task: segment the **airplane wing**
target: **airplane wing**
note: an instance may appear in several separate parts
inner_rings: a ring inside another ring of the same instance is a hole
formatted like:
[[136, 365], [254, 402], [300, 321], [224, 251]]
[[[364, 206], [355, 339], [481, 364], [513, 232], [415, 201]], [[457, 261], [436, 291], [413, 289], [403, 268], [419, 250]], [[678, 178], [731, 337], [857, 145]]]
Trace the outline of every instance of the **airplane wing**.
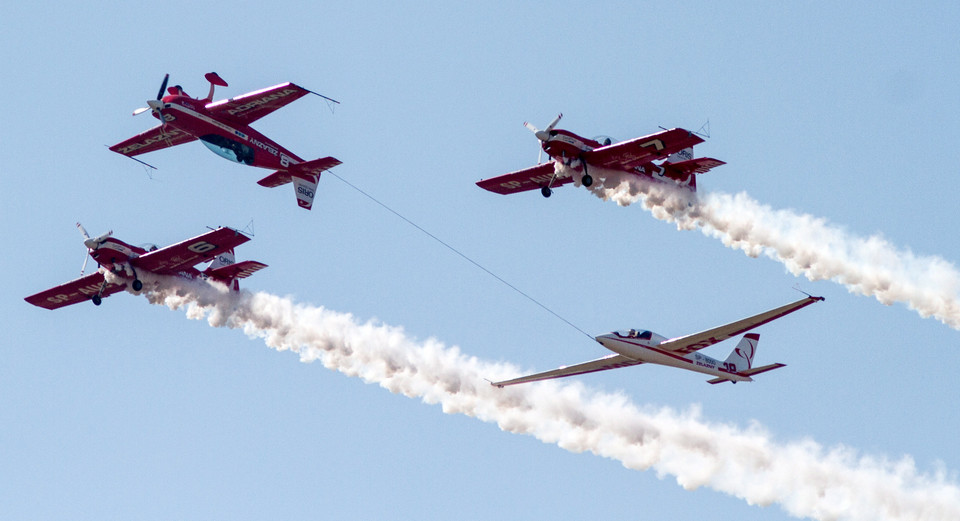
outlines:
[[[479, 181], [476, 184], [483, 189], [500, 194], [509, 194], [538, 189], [548, 185], [553, 177], [555, 172], [554, 163], [552, 161], [500, 176]], [[573, 178], [569, 176], [557, 177], [553, 182], [552, 187], [560, 186], [573, 182]]]
[[667, 340], [657, 346], [658, 349], [687, 354], [701, 349], [730, 338], [787, 315], [809, 305], [819, 301], [826, 300], [822, 297], [814, 297], [810, 296], [787, 305], [721, 326], [694, 334]]
[[505, 386], [510, 385], [577, 375], [625, 367], [642, 364], [643, 362], [635, 360], [619, 354], [612, 354], [595, 360], [569, 366], [564, 366], [557, 369], [504, 381], [496, 382], [490, 382], [495, 386], [501, 388]]
[[[101, 273], [98, 272], [85, 276], [25, 298], [25, 301], [36, 306], [51, 310], [89, 300], [100, 291], [104, 278]], [[108, 284], [100, 294], [104, 297], [123, 290], [125, 285]]]
[[161, 248], [147, 253], [130, 261], [134, 268], [161, 274], [172, 274], [190, 268], [202, 262], [208, 261], [220, 254], [249, 240], [247, 236], [238, 231], [225, 227], [221, 227], [198, 236], [163, 248]]
[[129, 157], [193, 141], [197, 138], [180, 129], [170, 125], [165, 125], [166, 128], [161, 129], [164, 125], [159, 125], [153, 128], [110, 147], [110, 150]]
[[242, 124], [249, 124], [298, 99], [311, 92], [293, 83], [287, 82], [232, 98], [218, 101], [207, 104], [205, 108], [218, 116]]
[[606, 168], [628, 170], [651, 161], [663, 159], [676, 152], [703, 142], [703, 139], [689, 131], [679, 128], [674, 128], [646, 136], [595, 149], [584, 153], [583, 158], [588, 164]]

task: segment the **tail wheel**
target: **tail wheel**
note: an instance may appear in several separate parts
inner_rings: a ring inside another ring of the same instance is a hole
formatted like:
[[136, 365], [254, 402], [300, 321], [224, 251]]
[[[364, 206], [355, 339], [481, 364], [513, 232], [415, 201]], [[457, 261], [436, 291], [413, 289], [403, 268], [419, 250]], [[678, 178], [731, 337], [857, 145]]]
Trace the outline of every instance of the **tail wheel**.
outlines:
[[543, 197], [548, 198], [551, 196], [552, 192], [551, 188], [545, 186], [541, 188], [541, 193]]

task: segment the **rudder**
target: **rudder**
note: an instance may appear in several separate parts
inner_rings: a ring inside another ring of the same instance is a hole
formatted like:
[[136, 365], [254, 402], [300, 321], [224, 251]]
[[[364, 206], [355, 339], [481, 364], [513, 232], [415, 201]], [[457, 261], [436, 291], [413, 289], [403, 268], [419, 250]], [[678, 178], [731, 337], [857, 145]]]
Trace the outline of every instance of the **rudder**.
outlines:
[[749, 370], [752, 366], [752, 362], [756, 352], [759, 339], [759, 334], [753, 333], [747, 333], [741, 340], [724, 362], [727, 367], [732, 371], [739, 372]]

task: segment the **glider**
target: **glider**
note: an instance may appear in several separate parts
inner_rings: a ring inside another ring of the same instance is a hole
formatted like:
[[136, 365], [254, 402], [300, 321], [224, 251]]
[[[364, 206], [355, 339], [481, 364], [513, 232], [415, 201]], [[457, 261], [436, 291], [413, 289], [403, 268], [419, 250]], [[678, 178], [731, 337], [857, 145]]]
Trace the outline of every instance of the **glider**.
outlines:
[[581, 182], [586, 187], [593, 185], [593, 178], [590, 174], [591, 169], [617, 170], [655, 181], [671, 181], [692, 191], [696, 191], [696, 176], [726, 163], [715, 158], [693, 158], [693, 146], [705, 141], [695, 133], [681, 128], [674, 128], [627, 141], [612, 143], [612, 139], [605, 137], [599, 141], [582, 137], [568, 131], [554, 128], [561, 118], [561, 113], [543, 131], [528, 123], [523, 123], [541, 142], [542, 151], [547, 153], [552, 161], [518, 171], [477, 182], [481, 188], [499, 194], [509, 194], [539, 189], [544, 197], [549, 197], [555, 187], [574, 182], [573, 175], [560, 173], [554, 163], [560, 163], [582, 173]]
[[342, 163], [334, 157], [326, 157], [310, 161], [305, 161], [251, 127], [251, 123], [311, 92], [334, 103], [340, 102], [288, 82], [220, 101], [212, 101], [215, 86], [228, 86], [214, 71], [204, 76], [211, 85], [207, 98], [201, 99], [189, 97], [178, 84], [167, 89], [168, 73], [164, 78], [156, 100], [148, 100], [148, 106], [134, 111], [134, 116], [151, 109], [153, 116], [161, 121], [160, 125], [110, 147], [110, 150], [132, 158], [141, 154], [199, 140], [209, 149], [221, 157], [241, 164], [276, 170], [257, 183], [268, 188], [292, 183], [298, 204], [302, 208], [311, 209], [321, 173]]
[[708, 383], [715, 384], [725, 382], [752, 381], [752, 376], [785, 366], [778, 363], [753, 368], [753, 360], [759, 339], [759, 334], [747, 333], [724, 361], [701, 354], [699, 350], [735, 336], [787, 315], [816, 302], [823, 301], [823, 297], [809, 296], [793, 303], [715, 328], [690, 335], [668, 339], [651, 331], [630, 329], [597, 336], [596, 341], [615, 353], [595, 360], [508, 380], [490, 383], [497, 387], [584, 374], [650, 363], [675, 367], [714, 376]]
[[[163, 248], [153, 247], [146, 249], [128, 244], [112, 237], [112, 231], [92, 239], [78, 222], [78, 227], [85, 238], [84, 242], [89, 254], [100, 266], [97, 272], [25, 298], [28, 303], [51, 310], [89, 300], [99, 306], [103, 298], [123, 290], [128, 286], [135, 292], [141, 291], [144, 283], [139, 279], [140, 274], [172, 275], [195, 279], [211, 279], [225, 284], [235, 291], [239, 289], [238, 279], [245, 278], [268, 265], [254, 261], [235, 262], [234, 248], [250, 239], [235, 229], [221, 227], [198, 236]], [[120, 284], [106, 281], [104, 273], [108, 271], [125, 282]], [[211, 262], [202, 272], [193, 266], [205, 262]]]

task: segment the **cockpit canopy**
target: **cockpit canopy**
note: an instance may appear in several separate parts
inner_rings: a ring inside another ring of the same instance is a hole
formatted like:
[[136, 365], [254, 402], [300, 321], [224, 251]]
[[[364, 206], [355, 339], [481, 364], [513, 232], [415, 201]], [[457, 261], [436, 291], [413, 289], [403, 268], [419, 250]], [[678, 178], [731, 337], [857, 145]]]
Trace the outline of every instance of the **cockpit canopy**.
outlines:
[[218, 155], [231, 161], [248, 165], [252, 165], [254, 161], [254, 150], [250, 147], [238, 141], [234, 140], [215, 134], [208, 134], [200, 137], [200, 141], [209, 149]]
[[630, 329], [626, 330], [616, 331], [615, 334], [620, 337], [625, 338], [648, 340], [652, 338], [653, 334], [651, 331], [643, 330]]

